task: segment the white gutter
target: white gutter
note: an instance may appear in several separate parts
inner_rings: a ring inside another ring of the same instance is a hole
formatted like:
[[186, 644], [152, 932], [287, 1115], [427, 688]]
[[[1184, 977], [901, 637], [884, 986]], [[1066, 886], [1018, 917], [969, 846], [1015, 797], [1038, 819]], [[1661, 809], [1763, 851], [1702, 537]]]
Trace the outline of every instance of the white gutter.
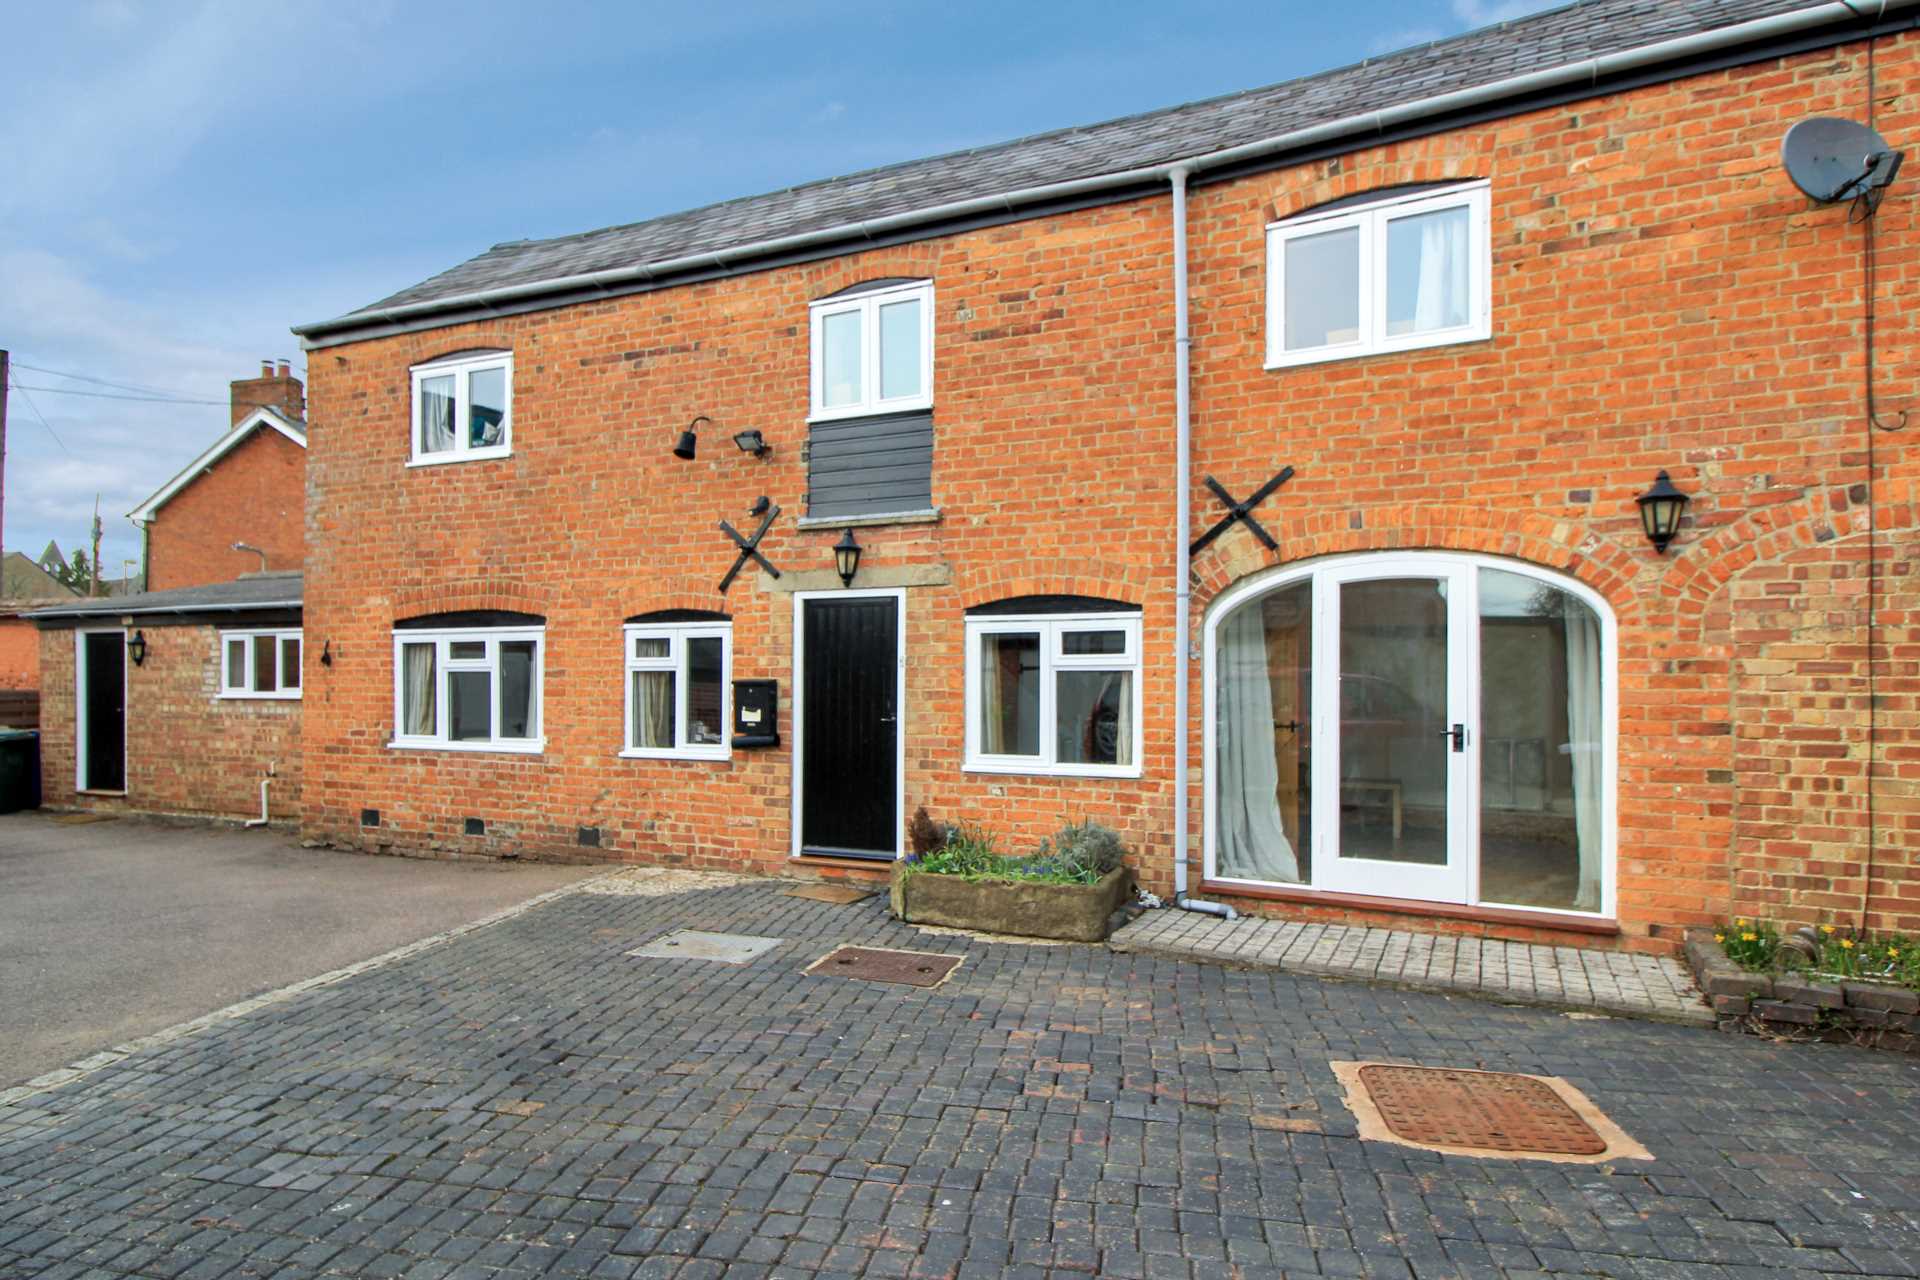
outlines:
[[1188, 759], [1191, 626], [1190, 605], [1191, 451], [1190, 348], [1187, 201], [1187, 169], [1178, 166], [1171, 171], [1176, 370], [1176, 575], [1174, 753], [1174, 818], [1173, 825], [1174, 905], [1180, 908], [1235, 919], [1238, 914], [1226, 904], [1196, 900], [1188, 897], [1189, 871], [1189, 763]]
[[[1194, 173], [1344, 137], [1382, 133], [1393, 126], [1526, 94], [1585, 83], [1669, 61], [1872, 16], [1838, 0], [1801, 9], [1511, 77], [1370, 112], [1360, 113], [1190, 158], [963, 200], [652, 262], [475, 291], [346, 316], [294, 327], [305, 349], [314, 349], [313, 336], [385, 323], [399, 325], [436, 312], [515, 301], [551, 293], [629, 283], [704, 267], [727, 267], [736, 262], [856, 238], [872, 238], [920, 225], [973, 215], [1013, 211], [1021, 206], [1133, 185], [1170, 181], [1175, 168]], [[1878, 0], [1878, 16], [1915, 5], [1919, 0]]]
[[134, 608], [80, 608], [64, 607], [37, 610], [18, 615], [28, 620], [43, 619], [131, 616], [178, 615], [208, 613], [234, 613], [276, 609], [302, 609], [302, 600], [288, 600], [238, 604], [208, 604], [165, 606], [150, 606]]

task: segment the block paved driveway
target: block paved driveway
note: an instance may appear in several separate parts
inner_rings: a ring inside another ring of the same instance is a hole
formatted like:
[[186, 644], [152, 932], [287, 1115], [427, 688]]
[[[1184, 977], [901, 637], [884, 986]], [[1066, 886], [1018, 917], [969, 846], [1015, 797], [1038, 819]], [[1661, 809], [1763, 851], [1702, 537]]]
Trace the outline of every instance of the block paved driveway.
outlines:
[[301, 849], [285, 833], [124, 819], [65, 826], [40, 812], [0, 814], [0, 1090], [96, 1051], [226, 1006], [245, 997], [367, 958], [475, 919], [591, 874], [589, 868], [397, 859]]
[[[1598, 1276], [1920, 1275], [1920, 1064], [1843, 1046], [1780, 1046], [1693, 1028], [1609, 1020], [1077, 947], [1028, 947], [925, 934], [887, 920], [878, 898], [850, 907], [793, 899], [772, 882], [645, 899], [576, 893], [439, 947], [180, 1040], [0, 1109], [0, 1276], [291, 1277], [968, 1276]], [[1355, 1139], [1327, 1060], [1377, 1058], [1566, 1075], [1659, 1159], [1590, 1167], [1441, 1157]], [[966, 962], [946, 985], [927, 991], [802, 974], [801, 967], [843, 941], [960, 953]], [[746, 966], [626, 958], [622, 952], [678, 926], [771, 935], [786, 942]]]

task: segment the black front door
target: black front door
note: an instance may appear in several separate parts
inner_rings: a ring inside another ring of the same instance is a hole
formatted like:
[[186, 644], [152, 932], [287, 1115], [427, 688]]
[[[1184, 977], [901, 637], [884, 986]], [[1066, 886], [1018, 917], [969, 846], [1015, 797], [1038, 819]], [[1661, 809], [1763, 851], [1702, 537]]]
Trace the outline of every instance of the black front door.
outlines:
[[898, 713], [897, 704], [899, 613], [896, 597], [819, 598], [802, 602], [801, 849], [808, 854], [892, 859], [896, 856], [901, 829], [898, 811]]
[[80, 709], [84, 730], [82, 787], [89, 790], [116, 791], [125, 790], [125, 641], [120, 632], [92, 632], [83, 634], [84, 704]]

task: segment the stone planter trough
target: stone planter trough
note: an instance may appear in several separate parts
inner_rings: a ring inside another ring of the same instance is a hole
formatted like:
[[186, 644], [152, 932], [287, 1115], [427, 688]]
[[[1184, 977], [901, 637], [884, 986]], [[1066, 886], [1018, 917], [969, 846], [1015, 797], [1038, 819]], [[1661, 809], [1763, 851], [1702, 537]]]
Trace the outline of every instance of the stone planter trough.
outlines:
[[1122, 866], [1091, 885], [982, 880], [913, 871], [904, 863], [895, 864], [890, 894], [893, 913], [904, 922], [931, 924], [1005, 934], [1086, 942], [1100, 942], [1108, 936], [1111, 918], [1126, 899], [1132, 885], [1132, 870]]

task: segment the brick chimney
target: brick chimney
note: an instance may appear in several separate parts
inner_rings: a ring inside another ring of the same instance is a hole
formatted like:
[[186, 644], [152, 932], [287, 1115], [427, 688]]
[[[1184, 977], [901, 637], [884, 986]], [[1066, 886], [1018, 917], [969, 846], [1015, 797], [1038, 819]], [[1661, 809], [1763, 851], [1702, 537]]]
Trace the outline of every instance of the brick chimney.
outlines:
[[304, 385], [291, 374], [291, 364], [285, 360], [276, 361], [262, 359], [259, 377], [231, 381], [230, 385], [231, 405], [231, 425], [236, 425], [257, 408], [270, 407], [295, 422], [304, 422]]

